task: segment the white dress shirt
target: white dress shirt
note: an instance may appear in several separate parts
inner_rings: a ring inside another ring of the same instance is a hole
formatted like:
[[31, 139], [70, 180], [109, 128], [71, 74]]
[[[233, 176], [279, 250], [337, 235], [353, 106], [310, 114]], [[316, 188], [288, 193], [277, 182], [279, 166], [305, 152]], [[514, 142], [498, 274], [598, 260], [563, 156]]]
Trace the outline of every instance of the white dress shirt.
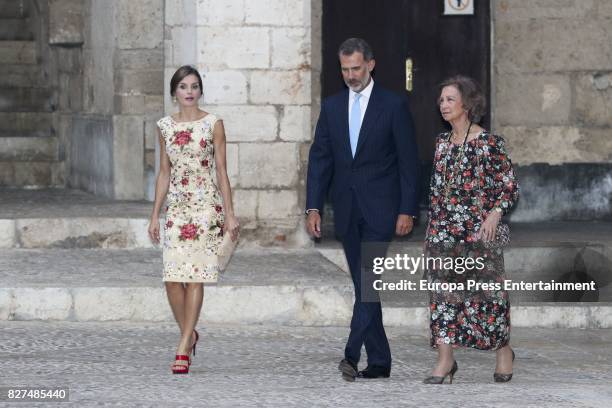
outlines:
[[[371, 77], [369, 84], [359, 93], [361, 96], [359, 100], [361, 116], [360, 120], [360, 124], [363, 124], [363, 121], [366, 111], [371, 94], [373, 87], [374, 81]], [[349, 88], [349, 103], [348, 108], [349, 116], [348, 120], [350, 124], [350, 114], [355, 98], [356, 93]]]

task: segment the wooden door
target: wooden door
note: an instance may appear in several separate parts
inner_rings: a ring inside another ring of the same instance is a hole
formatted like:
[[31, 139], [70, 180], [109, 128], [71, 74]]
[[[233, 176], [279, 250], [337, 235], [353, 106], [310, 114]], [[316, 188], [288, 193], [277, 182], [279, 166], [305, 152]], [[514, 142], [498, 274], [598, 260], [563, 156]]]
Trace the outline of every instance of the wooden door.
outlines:
[[[420, 157], [423, 163], [423, 180], [427, 184], [436, 135], [446, 128], [437, 108], [438, 84], [446, 78], [459, 73], [470, 76], [480, 82], [488, 98], [490, 91], [490, 10], [489, 0], [475, 0], [475, 14], [470, 16], [443, 16], [444, 0], [323, 0], [323, 47], [322, 98], [339, 91], [345, 87], [340, 72], [337, 51], [340, 44], [349, 37], [362, 37], [373, 47], [376, 63], [374, 79], [378, 84], [400, 93], [407, 93], [415, 123]], [[413, 91], [406, 92], [406, 59], [411, 57], [413, 65]], [[482, 123], [486, 129], [489, 125], [490, 115], [489, 110]]]

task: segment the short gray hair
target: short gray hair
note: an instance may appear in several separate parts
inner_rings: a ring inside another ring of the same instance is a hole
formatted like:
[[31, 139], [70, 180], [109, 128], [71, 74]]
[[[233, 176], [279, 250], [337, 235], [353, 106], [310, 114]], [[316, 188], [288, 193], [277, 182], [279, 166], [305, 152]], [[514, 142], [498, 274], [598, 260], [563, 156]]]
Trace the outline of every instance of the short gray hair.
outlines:
[[338, 55], [344, 55], [346, 56], [351, 55], [356, 52], [360, 52], [363, 56], [365, 61], [371, 61], [374, 57], [373, 51], [369, 44], [364, 40], [360, 38], [349, 38], [343, 42], [340, 46], [338, 51]]

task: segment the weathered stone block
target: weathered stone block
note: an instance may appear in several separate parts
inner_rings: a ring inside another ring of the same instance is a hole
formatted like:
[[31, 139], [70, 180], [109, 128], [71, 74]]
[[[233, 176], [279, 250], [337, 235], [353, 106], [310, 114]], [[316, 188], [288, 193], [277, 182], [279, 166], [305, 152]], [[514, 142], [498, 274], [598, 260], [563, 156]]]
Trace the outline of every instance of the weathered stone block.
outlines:
[[278, 26], [299, 26], [310, 25], [310, 0], [260, 0], [258, 1], [245, 1], [245, 8], [246, 16], [245, 22], [249, 24], [280, 25]]
[[49, 136], [53, 127], [52, 113], [36, 112], [0, 112], [0, 130], [5, 135], [11, 135], [18, 136], [21, 134], [32, 136]]
[[113, 162], [114, 194], [116, 199], [142, 199], [144, 195], [144, 123], [141, 116], [123, 115], [115, 115], [113, 119], [114, 138], [113, 139]]
[[140, 94], [145, 94], [162, 95], [164, 85], [163, 72], [160, 68], [155, 70], [122, 70], [117, 73], [115, 91], [117, 93]]
[[598, 0], [597, 3], [597, 11], [596, 15], [600, 18], [607, 18], [612, 17], [612, 2], [605, 0]]
[[125, 320], [164, 321], [169, 319], [171, 313], [164, 298], [163, 290], [159, 288], [118, 288], [109, 287], [105, 288], [73, 288], [74, 298], [74, 316], [77, 321], [116, 321]]
[[310, 66], [311, 52], [310, 29], [302, 27], [296, 28], [277, 28], [272, 30], [272, 56], [271, 60], [273, 68], [294, 69], [308, 69]]
[[165, 24], [169, 26], [190, 25], [196, 23], [197, 15], [197, 4], [191, 0], [165, 0]]
[[37, 64], [36, 51], [36, 43], [33, 41], [0, 41], [0, 60], [5, 64]]
[[229, 182], [230, 180], [230, 185], [237, 185], [238, 181], [239, 171], [239, 145], [235, 143], [226, 143], [226, 164], [228, 176]]
[[259, 192], [256, 190], [252, 190], [234, 189], [233, 192], [233, 199], [234, 211], [236, 215], [242, 220], [254, 220], [257, 214], [258, 196]]
[[159, 138], [157, 125], [156, 120], [145, 120], [145, 149], [155, 150]]
[[198, 49], [198, 42], [193, 40], [197, 38], [197, 30], [195, 26], [179, 26], [171, 28], [171, 39], [165, 38], [172, 42], [172, 60], [171, 65], [175, 67], [175, 69], [183, 65], [192, 64], [197, 61]]
[[59, 169], [58, 170], [59, 163], [44, 161], [42, 162], [13, 162], [14, 170], [14, 176], [13, 185], [16, 186], [41, 187], [57, 185]]
[[309, 71], [256, 71], [251, 74], [250, 89], [250, 99], [252, 103], [271, 104], [308, 104], [310, 101], [310, 86], [311, 80]]
[[[264, 320], [273, 321], [279, 324], [286, 324], [297, 321], [297, 313], [303, 308], [301, 294], [295, 286], [253, 286], [249, 287], [233, 286], [214, 286], [208, 289], [208, 312], [203, 315], [204, 322], [217, 323], [250, 324], [260, 322]], [[267, 302], [261, 302], [261, 298], [266, 298]]]
[[150, 116], [152, 115], [156, 118], [162, 117], [164, 110], [164, 100], [163, 95], [159, 94], [160, 95], [146, 95], [144, 99], [145, 107], [145, 113]]
[[269, 106], [221, 105], [208, 108], [223, 119], [228, 142], [244, 142], [271, 141], [276, 139], [278, 126], [277, 111], [274, 106]]
[[16, 226], [14, 220], [6, 219], [0, 219], [0, 248], [13, 248], [16, 244]]
[[59, 71], [67, 73], [76, 74], [80, 71], [83, 63], [81, 59], [81, 48], [77, 47], [56, 47], [58, 67]]
[[260, 188], [268, 188], [291, 187], [297, 182], [298, 169], [297, 144], [293, 143], [264, 143], [260, 144], [246, 143], [241, 143], [239, 152], [240, 172], [239, 180], [241, 188], [247, 188], [251, 187]]
[[15, 185], [15, 179], [14, 168], [13, 163], [9, 162], [0, 162], [0, 186], [11, 186]]
[[56, 247], [62, 248], [87, 247], [122, 248], [128, 246], [128, 236], [126, 232], [128, 228], [127, 220], [106, 219], [102, 220], [93, 218], [56, 218], [52, 219], [16, 219], [16, 229], [17, 239], [21, 247], [28, 248], [35, 248]]
[[569, 77], [561, 75], [525, 75], [500, 74], [497, 78], [496, 85], [496, 95], [495, 120], [502, 125], [550, 125], [565, 124], [569, 122], [571, 106], [571, 90]]
[[13, 290], [10, 288], [0, 288], [0, 320], [6, 321], [13, 318], [12, 314], [13, 306]]
[[115, 54], [115, 68], [122, 70], [149, 70], [153, 69], [162, 70], [164, 65], [164, 52], [162, 47], [154, 49], [124, 50], [117, 50]]
[[84, 35], [83, 31], [84, 27], [83, 9], [84, 5], [82, 0], [49, 0], [49, 44], [64, 44], [69, 45], [82, 44], [84, 41]]
[[198, 0], [197, 5], [197, 19], [199, 25], [217, 25], [221, 26], [234, 25], [240, 25], [244, 22], [245, 14], [245, 5], [243, 0], [226, 0], [222, 1], [212, 0]]
[[596, 3], [601, 3], [601, 1], [589, 0], [537, 0], [523, 1], [502, 0], [493, 2], [494, 7], [494, 13], [496, 21], [504, 21], [552, 18], [559, 19], [569, 19], [591, 17], [595, 17]]
[[501, 127], [498, 132], [505, 137], [513, 163], [523, 165], [538, 163], [547, 163], [552, 165], [575, 162], [607, 162], [612, 161], [612, 130], [608, 129], [565, 127], [544, 127], [532, 128], [521, 126], [515, 127]]
[[120, 49], [156, 48], [162, 46], [163, 36], [164, 19], [163, 12], [163, 0], [142, 0], [138, 1], [128, 0], [117, 0], [117, 25], [118, 29], [117, 36], [118, 37], [117, 44]]
[[145, 114], [145, 96], [141, 94], [115, 94], [114, 98], [115, 102], [115, 114]]
[[269, 29], [261, 27], [197, 27], [197, 42], [199, 50], [198, 61], [211, 69], [239, 68], [268, 68], [270, 57], [269, 53], [270, 45]]
[[612, 126], [612, 75], [608, 74], [603, 74], [589, 75], [580, 75], [575, 84], [574, 92], [575, 98], [575, 107], [576, 119], [587, 126]]
[[65, 320], [69, 318], [72, 306], [72, 296], [69, 289], [63, 288], [13, 288], [13, 308], [12, 312], [14, 320]]
[[301, 211], [298, 210], [298, 195], [296, 190], [281, 190], [279, 191], [260, 191], [259, 193], [258, 218], [265, 219], [277, 219], [294, 218], [301, 215]]
[[303, 142], [311, 140], [313, 136], [311, 128], [311, 110], [310, 106], [296, 106], [288, 105], [283, 107], [283, 110], [280, 127], [280, 136], [282, 140], [289, 141]]
[[566, 19], [561, 23], [554, 19], [535, 19], [522, 21], [500, 22], [496, 25], [495, 47], [496, 57], [496, 68], [499, 73], [574, 71], [579, 70], [610, 70], [612, 55], [612, 32], [609, 28], [609, 23], [602, 19]]
[[52, 161], [58, 159], [58, 139], [55, 137], [2, 137], [0, 145], [0, 160], [45, 161]]
[[204, 92], [203, 99], [205, 104], [245, 104], [247, 101], [247, 80], [243, 72], [237, 71], [212, 71], [205, 73], [203, 80], [204, 84]]

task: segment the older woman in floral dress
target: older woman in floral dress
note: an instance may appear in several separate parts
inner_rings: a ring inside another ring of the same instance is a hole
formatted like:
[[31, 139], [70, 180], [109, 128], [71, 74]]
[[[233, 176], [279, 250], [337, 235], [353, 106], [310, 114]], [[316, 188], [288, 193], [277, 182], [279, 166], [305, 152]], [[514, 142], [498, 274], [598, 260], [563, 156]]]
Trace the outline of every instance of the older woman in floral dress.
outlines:
[[[441, 384], [448, 375], [451, 381], [458, 367], [453, 355], [453, 347], [468, 347], [483, 350], [496, 350], [497, 362], [494, 378], [497, 383], [511, 380], [514, 354], [509, 345], [510, 323], [510, 305], [507, 292], [503, 290], [504, 270], [502, 247], [490, 244], [496, 239], [496, 231], [502, 215], [508, 212], [518, 198], [518, 186], [503, 138], [490, 133], [477, 124], [485, 111], [485, 99], [480, 87], [473, 79], [457, 75], [443, 82], [440, 87], [439, 108], [443, 118], [451, 125], [451, 131], [438, 135], [431, 181], [429, 214], [425, 248], [429, 257], [446, 257], [480, 260], [480, 264], [474, 263], [471, 270], [434, 268], [425, 271], [430, 284], [450, 283], [463, 284], [464, 290], [452, 291], [440, 289], [430, 291], [431, 333], [431, 345], [438, 350], [438, 359], [431, 376], [425, 379], [424, 383]], [[480, 286], [468, 288], [469, 281]]]
[[231, 190], [226, 168], [226, 147], [223, 123], [218, 117], [199, 108], [198, 102], [202, 95], [202, 80], [197, 70], [190, 66], [183, 66], [176, 71], [170, 82], [171, 94], [179, 108], [178, 114], [164, 117], [157, 122], [160, 147], [160, 171], [157, 179], [155, 200], [149, 228], [150, 237], [155, 243], [160, 241], [159, 213], [167, 197], [166, 219], [164, 231], [163, 252], [164, 281], [170, 305], [181, 333], [172, 370], [173, 374], [187, 374], [199, 335], [195, 329], [203, 302], [203, 283], [216, 283], [222, 263], [221, 247], [224, 235], [230, 235], [232, 240], [237, 240], [239, 225], [233, 211]]

